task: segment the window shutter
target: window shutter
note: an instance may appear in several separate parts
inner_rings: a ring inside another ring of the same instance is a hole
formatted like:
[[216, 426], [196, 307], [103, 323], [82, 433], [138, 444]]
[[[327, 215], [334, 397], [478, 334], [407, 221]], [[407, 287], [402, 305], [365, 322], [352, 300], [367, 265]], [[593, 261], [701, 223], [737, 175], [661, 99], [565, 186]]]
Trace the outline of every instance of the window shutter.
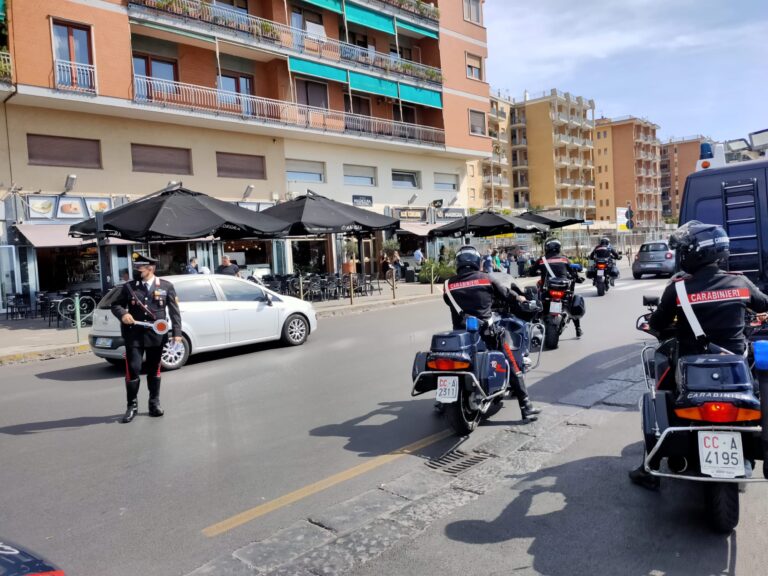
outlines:
[[367, 166], [348, 165], [344, 164], [344, 175], [347, 176], [363, 177], [368, 178], [375, 178], [375, 168]]
[[266, 179], [265, 160], [264, 156], [216, 152], [217, 166], [217, 176], [224, 177], [250, 179], [262, 180]]
[[32, 134], [27, 134], [28, 160], [29, 165], [74, 167], [91, 168], [102, 169], [100, 147], [100, 140], [95, 140]]
[[132, 143], [131, 147], [133, 167], [133, 172], [169, 173], [167, 174], [192, 175], [191, 149], [183, 148], [167, 147], [137, 144]]

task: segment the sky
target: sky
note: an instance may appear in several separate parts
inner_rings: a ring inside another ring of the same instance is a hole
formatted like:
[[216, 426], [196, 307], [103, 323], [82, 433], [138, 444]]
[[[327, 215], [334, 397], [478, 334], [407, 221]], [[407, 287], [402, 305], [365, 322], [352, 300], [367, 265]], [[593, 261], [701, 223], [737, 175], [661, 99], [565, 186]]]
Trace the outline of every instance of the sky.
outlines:
[[719, 141], [747, 137], [748, 133], [768, 128], [768, 0], [485, 0], [484, 20], [488, 30], [489, 56], [487, 62], [487, 76], [493, 91], [500, 90], [502, 96], [522, 100], [525, 89], [532, 95], [555, 88], [595, 100], [595, 117], [639, 116], [660, 125], [659, 137], [663, 140], [701, 134]]

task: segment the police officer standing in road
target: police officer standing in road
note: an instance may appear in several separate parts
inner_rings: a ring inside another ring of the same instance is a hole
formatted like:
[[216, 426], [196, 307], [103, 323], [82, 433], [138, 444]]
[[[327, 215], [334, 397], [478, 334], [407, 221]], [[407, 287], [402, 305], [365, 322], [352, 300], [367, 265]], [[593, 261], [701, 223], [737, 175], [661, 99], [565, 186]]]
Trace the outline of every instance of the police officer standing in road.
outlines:
[[160, 363], [163, 349], [167, 341], [167, 334], [150, 326], [137, 324], [137, 322], [152, 324], [170, 319], [172, 327], [172, 334], [175, 345], [181, 345], [181, 316], [175, 290], [172, 283], [154, 276], [157, 260], [134, 252], [132, 256], [135, 280], [123, 284], [120, 294], [111, 307], [111, 311], [121, 322], [121, 333], [125, 343], [126, 355], [126, 381], [127, 409], [122, 421], [129, 424], [134, 418], [138, 409], [137, 398], [140, 386], [140, 372], [144, 355], [146, 354], [146, 363], [147, 383], [149, 391], [149, 416], [159, 417], [164, 414], [159, 401], [161, 379], [160, 374]]

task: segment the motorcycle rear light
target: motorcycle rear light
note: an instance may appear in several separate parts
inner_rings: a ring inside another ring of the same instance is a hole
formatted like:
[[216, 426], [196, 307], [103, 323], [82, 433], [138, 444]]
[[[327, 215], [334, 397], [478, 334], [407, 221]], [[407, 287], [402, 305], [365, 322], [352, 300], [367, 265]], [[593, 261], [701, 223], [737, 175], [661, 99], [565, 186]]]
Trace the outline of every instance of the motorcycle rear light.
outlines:
[[673, 253], [671, 252], [667, 252], [665, 255], [665, 259], [667, 259], [668, 260], [673, 258]]
[[565, 291], [550, 290], [549, 293], [552, 298], [560, 299], [564, 298], [565, 294], [566, 294]]
[[445, 358], [437, 358], [427, 362], [427, 367], [433, 370], [442, 371], [464, 370], [470, 368], [470, 363], [466, 361], [461, 361]]
[[675, 414], [679, 417], [689, 420], [693, 420], [716, 423], [727, 423], [759, 420], [761, 417], [761, 411], [738, 407], [733, 404], [725, 402], [708, 402], [698, 407], [684, 408], [675, 409]]
[[600, 269], [605, 269], [606, 267], [606, 265], [602, 263], [601, 263], [597, 265], [597, 268]]

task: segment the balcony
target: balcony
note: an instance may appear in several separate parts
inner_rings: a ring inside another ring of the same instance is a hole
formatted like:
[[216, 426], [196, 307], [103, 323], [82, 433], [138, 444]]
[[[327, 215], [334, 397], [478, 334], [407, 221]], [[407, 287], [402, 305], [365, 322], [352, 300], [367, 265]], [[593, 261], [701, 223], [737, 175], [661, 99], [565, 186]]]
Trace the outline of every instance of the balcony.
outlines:
[[91, 94], [96, 94], [96, 76], [95, 67], [92, 65], [60, 60], [54, 60], [55, 76], [55, 83], [56, 89]]
[[504, 109], [491, 108], [491, 116], [496, 118], [499, 119], [503, 120], [507, 118], [507, 113]]
[[12, 63], [10, 54], [7, 52], [0, 52], [0, 82], [10, 83], [12, 80]]
[[524, 127], [526, 124], [526, 120], [525, 116], [517, 115], [513, 114], [511, 117], [510, 122], [510, 126], [515, 127]]
[[587, 200], [586, 203], [586, 207], [590, 208], [594, 208], [596, 207], [596, 203], [595, 200]]
[[484, 175], [483, 180], [484, 184], [490, 186], [492, 185], [502, 187], [509, 187], [509, 180], [501, 176], [496, 176]]
[[511, 164], [512, 168], [514, 169], [518, 169], [527, 168], [528, 166], [528, 160], [526, 159], [521, 159], [517, 160], [513, 160]]
[[527, 139], [523, 138], [519, 138], [521, 139], [512, 140], [511, 144], [512, 148], [526, 147], [527, 145]]
[[148, 18], [166, 14], [201, 33], [210, 34], [212, 29], [247, 45], [269, 51], [277, 51], [287, 54], [313, 57], [334, 64], [342, 63], [352, 67], [388, 75], [392, 74], [441, 86], [443, 79], [441, 69], [404, 59], [392, 54], [386, 54], [261, 18], [218, 4], [212, 4], [202, 0], [129, 0], [129, 16]]
[[492, 158], [492, 159], [495, 164], [504, 165], [508, 165], [508, 157], [504, 155], [500, 155], [494, 154]]
[[296, 128], [320, 132], [379, 139], [440, 148], [445, 146], [445, 134], [443, 130], [430, 127], [303, 105], [285, 101], [275, 100], [205, 87], [134, 75], [134, 101], [141, 104], [161, 108], [175, 108], [217, 116], [225, 115], [262, 125]]
[[424, 20], [426, 24], [437, 27], [440, 15], [438, 7], [431, 3], [424, 2], [420, 0], [362, 0], [363, 3], [376, 7], [381, 6], [398, 9], [398, 14], [406, 14], [418, 20]]
[[528, 182], [522, 181], [524, 182], [515, 182], [512, 187], [513, 191], [524, 191], [529, 189], [529, 185]]
[[555, 143], [562, 145], [566, 145], [570, 144], [571, 140], [571, 137], [567, 135], [559, 133], [555, 133], [554, 136]]

